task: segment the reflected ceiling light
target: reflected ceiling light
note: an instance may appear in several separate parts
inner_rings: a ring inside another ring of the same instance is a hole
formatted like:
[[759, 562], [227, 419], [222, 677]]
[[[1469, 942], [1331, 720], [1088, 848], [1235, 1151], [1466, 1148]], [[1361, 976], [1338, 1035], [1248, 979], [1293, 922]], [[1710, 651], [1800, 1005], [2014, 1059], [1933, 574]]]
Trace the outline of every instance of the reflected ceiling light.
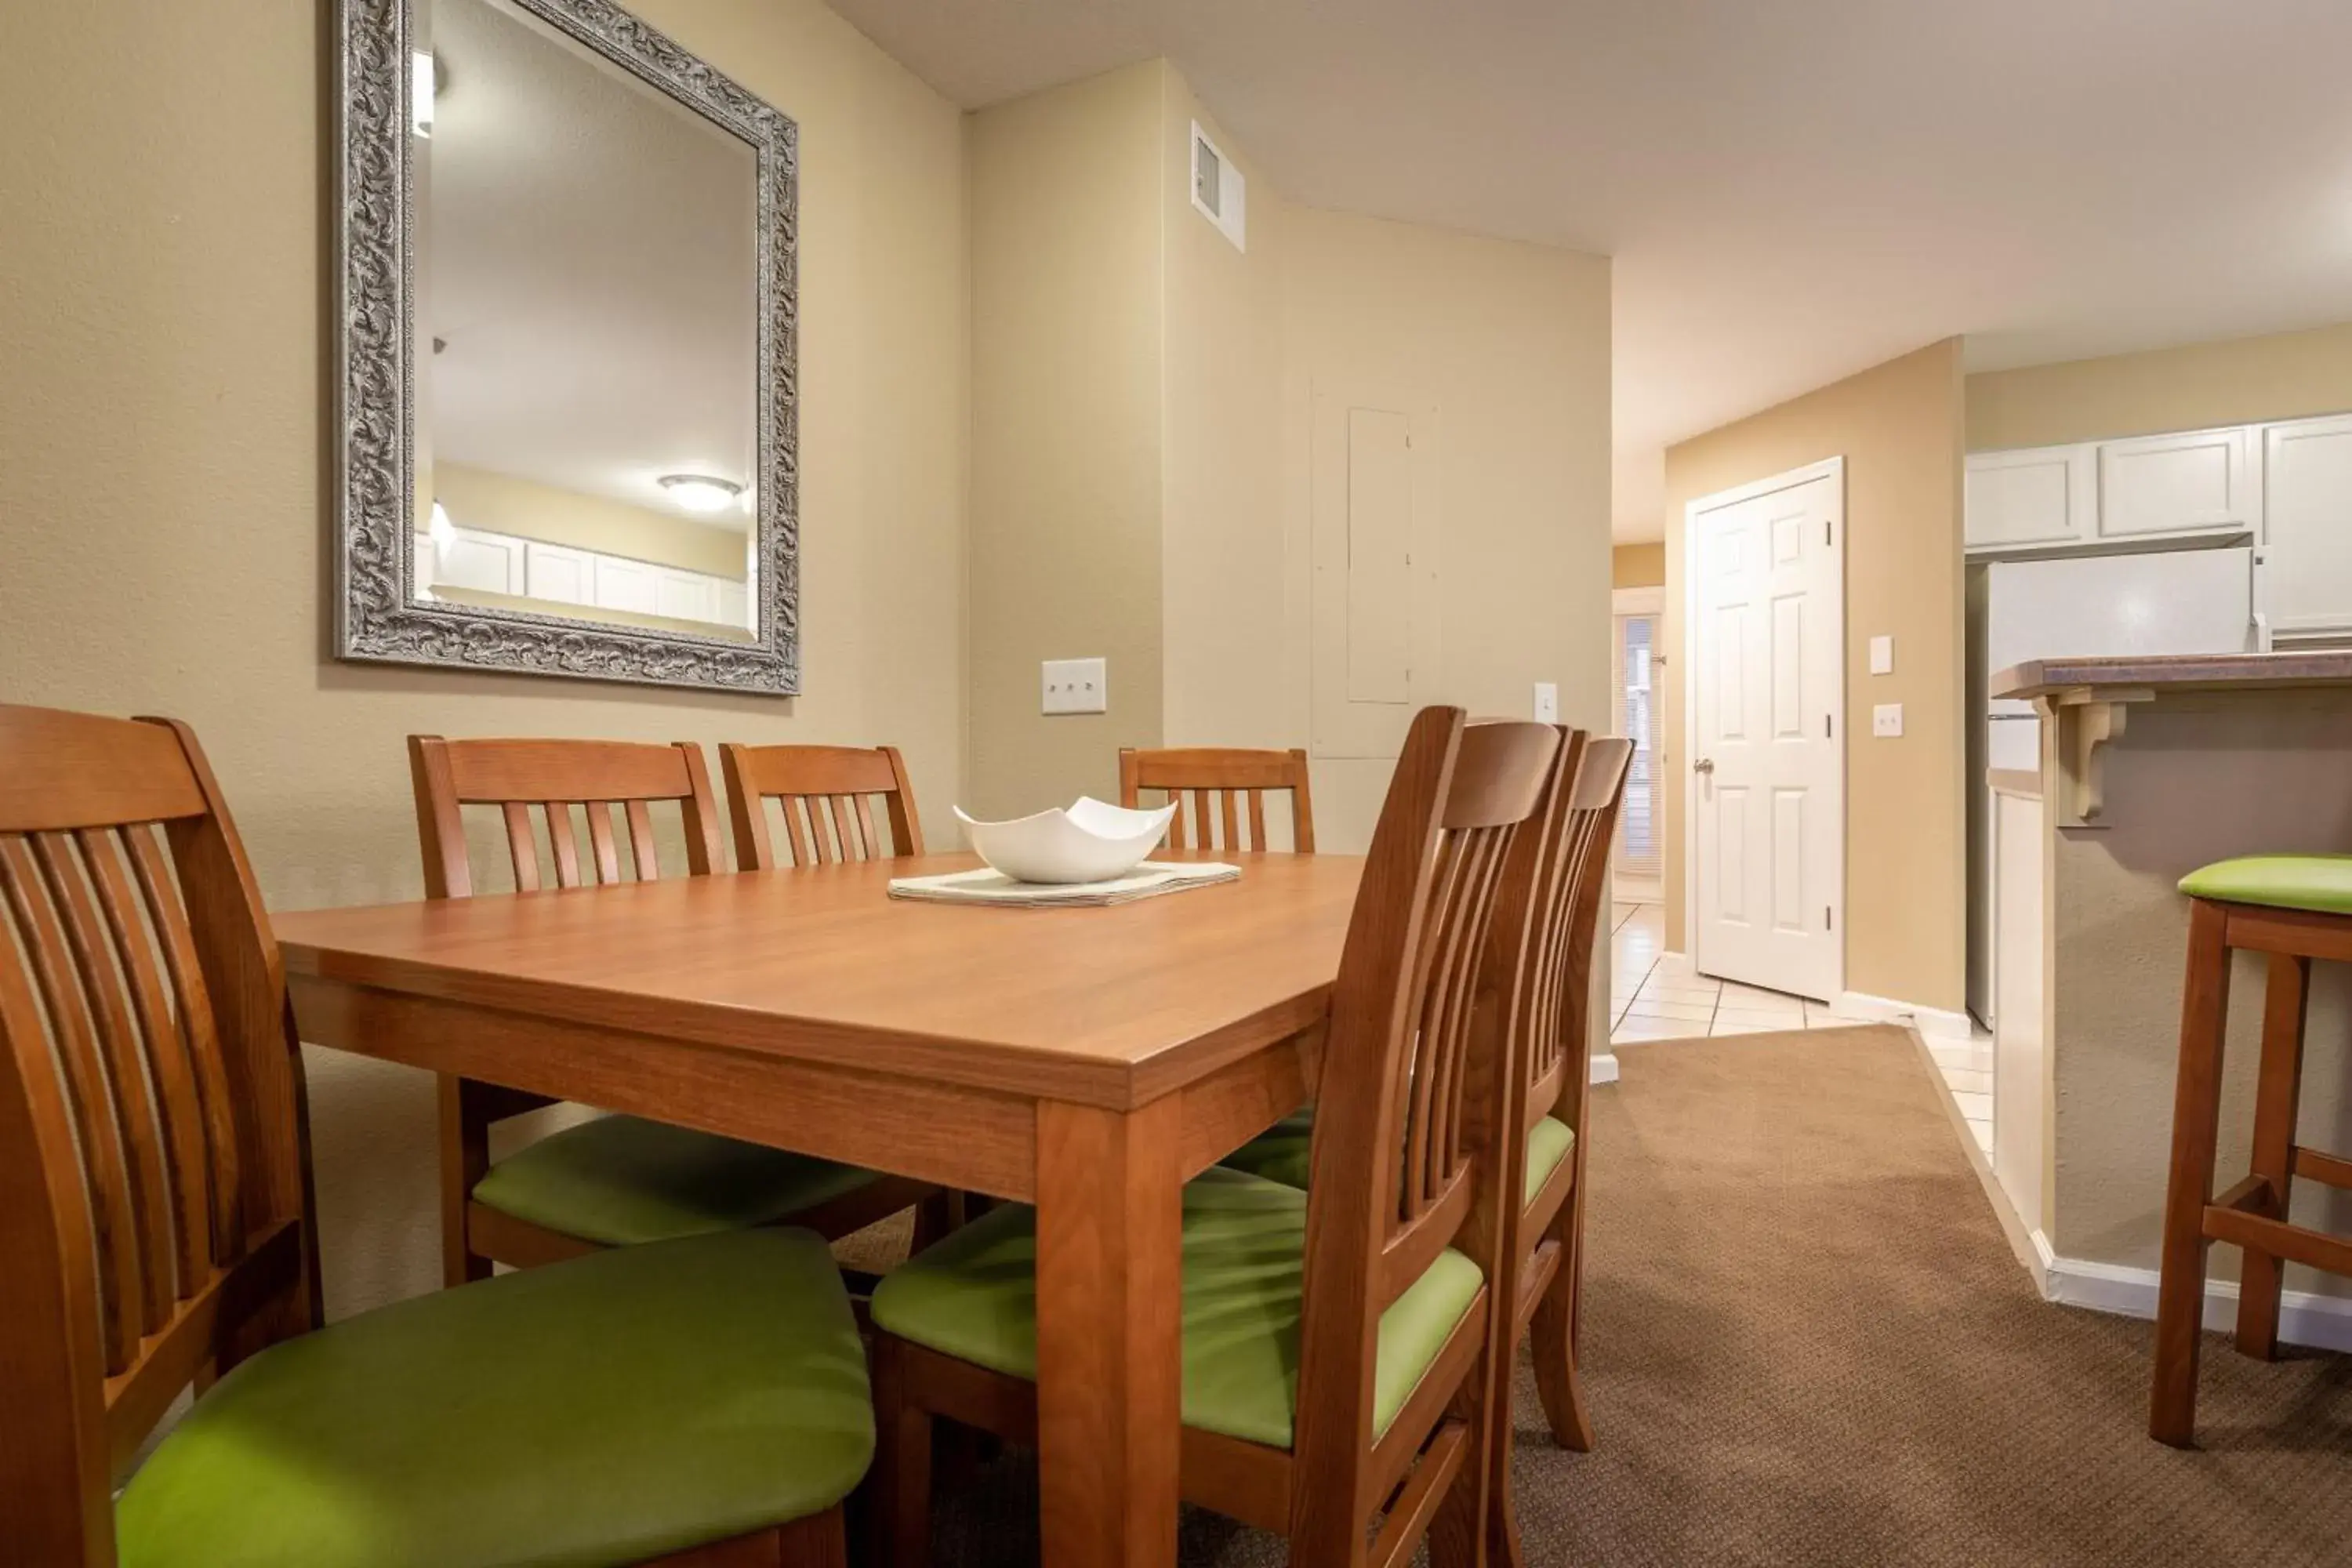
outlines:
[[454, 541], [455, 529], [444, 506], [436, 499], [430, 509], [429, 535], [435, 545], [445, 549]]
[[716, 513], [732, 507], [742, 491], [742, 486], [725, 479], [709, 476], [684, 474], [660, 476], [657, 482], [672, 500], [687, 510], [699, 514]]
[[436, 82], [435, 57], [427, 51], [418, 50], [412, 54], [411, 107], [412, 131], [420, 138], [429, 139], [432, 134]]

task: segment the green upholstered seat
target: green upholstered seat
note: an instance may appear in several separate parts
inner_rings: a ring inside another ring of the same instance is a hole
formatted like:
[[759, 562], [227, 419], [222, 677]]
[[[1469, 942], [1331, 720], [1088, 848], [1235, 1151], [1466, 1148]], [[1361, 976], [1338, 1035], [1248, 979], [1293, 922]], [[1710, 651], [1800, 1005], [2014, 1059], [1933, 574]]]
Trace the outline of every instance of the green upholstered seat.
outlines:
[[626, 1246], [770, 1224], [850, 1193], [878, 1179], [874, 1173], [856, 1167], [628, 1116], [608, 1116], [555, 1132], [493, 1165], [472, 1195], [486, 1205], [539, 1226], [606, 1246]]
[[2352, 915], [2352, 854], [2252, 855], [2202, 866], [2180, 880], [2179, 890], [2195, 898], [2333, 914]]
[[[1296, 1403], [1307, 1205], [1304, 1191], [1234, 1171], [1213, 1168], [1188, 1184], [1182, 1200], [1182, 1418], [1195, 1428], [1279, 1447], [1291, 1443]], [[884, 1279], [872, 1299], [874, 1323], [901, 1338], [1004, 1373], [1034, 1380], [1036, 1372], [1034, 1210], [1006, 1205], [960, 1229]], [[1375, 1432], [1384, 1432], [1476, 1297], [1483, 1277], [1470, 1258], [1449, 1249], [1384, 1312], [1380, 1326], [1374, 1406]]]
[[[1302, 1189], [1308, 1185], [1314, 1113], [1311, 1107], [1287, 1117], [1221, 1162], [1222, 1165]], [[1523, 1202], [1531, 1203], [1559, 1163], [1573, 1149], [1574, 1131], [1554, 1118], [1545, 1117], [1529, 1132]]]
[[841, 1501], [866, 1471], [875, 1441], [866, 1363], [849, 1302], [824, 1242], [805, 1230], [768, 1228], [624, 1248], [411, 1300], [277, 1345], [236, 1368], [197, 1402], [131, 1481], [117, 1508], [122, 1568], [472, 1568], [530, 1563], [583, 1568], [635, 1563], [818, 1513]]

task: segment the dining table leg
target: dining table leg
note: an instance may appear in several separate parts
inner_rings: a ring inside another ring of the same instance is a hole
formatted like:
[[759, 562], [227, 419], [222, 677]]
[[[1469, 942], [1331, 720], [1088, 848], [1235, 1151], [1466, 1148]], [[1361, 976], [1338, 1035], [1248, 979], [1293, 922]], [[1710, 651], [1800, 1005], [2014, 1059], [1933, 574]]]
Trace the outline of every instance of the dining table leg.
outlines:
[[1038, 1423], [1043, 1560], [1058, 1568], [1171, 1568], [1175, 1563], [1181, 1409], [1181, 1097], [1171, 1095], [1129, 1112], [1048, 1101], [1039, 1106], [1036, 1140]]

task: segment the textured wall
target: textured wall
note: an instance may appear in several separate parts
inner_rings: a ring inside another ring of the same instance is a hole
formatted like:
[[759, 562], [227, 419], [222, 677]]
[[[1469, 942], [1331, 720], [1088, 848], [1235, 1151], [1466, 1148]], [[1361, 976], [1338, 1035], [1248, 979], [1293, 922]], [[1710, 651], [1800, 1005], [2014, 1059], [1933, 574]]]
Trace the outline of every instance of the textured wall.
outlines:
[[[578, 734], [644, 739], [894, 741], [905, 749], [926, 813], [944, 838], [960, 771], [965, 301], [961, 123], [957, 113], [814, 0], [637, 0], [637, 10], [800, 121], [805, 173], [801, 219], [805, 696], [794, 700], [350, 665], [327, 659], [331, 245], [324, 6], [300, 0], [186, 6], [86, 0], [12, 10], [0, 69], [0, 700], [189, 719], [206, 742], [273, 906], [295, 908], [422, 895], [402, 737], [409, 732]], [[404, 1069], [313, 1052], [311, 1081], [329, 1309], [338, 1314], [433, 1286], [438, 1279], [431, 1080]]]

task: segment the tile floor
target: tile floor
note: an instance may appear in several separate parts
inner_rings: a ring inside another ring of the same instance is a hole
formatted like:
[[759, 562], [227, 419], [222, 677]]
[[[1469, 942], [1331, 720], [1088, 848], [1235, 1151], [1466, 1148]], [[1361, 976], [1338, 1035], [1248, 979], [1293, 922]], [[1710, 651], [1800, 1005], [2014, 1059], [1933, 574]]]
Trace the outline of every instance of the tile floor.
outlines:
[[[1684, 957], [1664, 951], [1663, 906], [1621, 902], [1612, 906], [1612, 1044], [1845, 1026], [1871, 1021], [1840, 1014], [1827, 1005], [1776, 992], [1697, 975]], [[1991, 1048], [1989, 1036], [1967, 1041], [1929, 1041], [1929, 1048], [1978, 1145], [1990, 1153], [1991, 1140]]]

